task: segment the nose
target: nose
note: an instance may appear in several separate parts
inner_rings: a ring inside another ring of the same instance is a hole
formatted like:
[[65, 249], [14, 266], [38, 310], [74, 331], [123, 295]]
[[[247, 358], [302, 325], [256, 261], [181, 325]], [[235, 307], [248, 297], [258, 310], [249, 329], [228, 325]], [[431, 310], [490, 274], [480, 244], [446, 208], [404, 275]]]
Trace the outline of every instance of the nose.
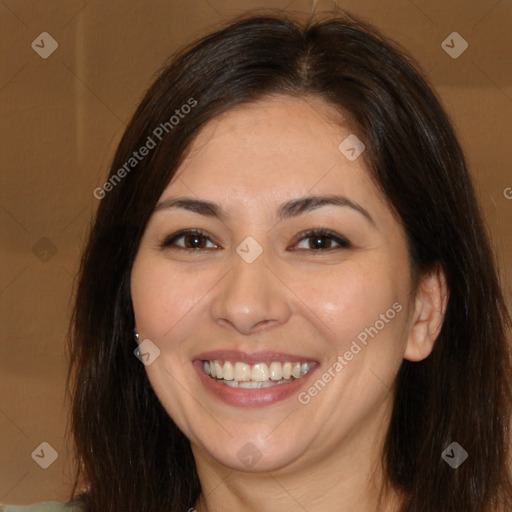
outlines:
[[286, 323], [291, 315], [288, 289], [269, 266], [263, 254], [252, 263], [248, 263], [235, 253], [233, 257], [233, 266], [216, 288], [216, 294], [211, 304], [211, 314], [216, 323], [236, 329], [239, 333], [247, 335]]

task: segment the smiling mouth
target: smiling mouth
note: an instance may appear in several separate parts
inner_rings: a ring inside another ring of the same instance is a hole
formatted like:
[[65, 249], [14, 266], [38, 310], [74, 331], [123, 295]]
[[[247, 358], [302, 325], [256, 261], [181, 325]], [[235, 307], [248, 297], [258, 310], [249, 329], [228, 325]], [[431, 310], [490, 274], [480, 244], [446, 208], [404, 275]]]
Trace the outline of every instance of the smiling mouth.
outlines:
[[243, 362], [237, 361], [202, 360], [204, 373], [217, 382], [232, 387], [249, 389], [253, 388], [257, 389], [290, 383], [301, 378], [309, 373], [316, 363], [307, 361], [303, 362], [282, 362], [278, 361], [262, 362], [251, 365]]

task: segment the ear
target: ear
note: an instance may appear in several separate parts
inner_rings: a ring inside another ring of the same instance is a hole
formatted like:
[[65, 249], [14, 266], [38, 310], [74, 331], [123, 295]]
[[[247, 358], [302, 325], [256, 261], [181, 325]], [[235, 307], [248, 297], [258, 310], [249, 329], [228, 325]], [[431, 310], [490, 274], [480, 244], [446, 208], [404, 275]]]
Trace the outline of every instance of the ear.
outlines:
[[440, 265], [437, 265], [435, 269], [430, 273], [421, 278], [416, 295], [414, 311], [411, 318], [410, 329], [406, 349], [404, 354], [404, 358], [411, 361], [419, 361], [425, 359], [430, 354], [433, 349], [435, 341], [440, 333], [445, 314], [449, 296], [449, 291], [447, 287], [445, 275]]

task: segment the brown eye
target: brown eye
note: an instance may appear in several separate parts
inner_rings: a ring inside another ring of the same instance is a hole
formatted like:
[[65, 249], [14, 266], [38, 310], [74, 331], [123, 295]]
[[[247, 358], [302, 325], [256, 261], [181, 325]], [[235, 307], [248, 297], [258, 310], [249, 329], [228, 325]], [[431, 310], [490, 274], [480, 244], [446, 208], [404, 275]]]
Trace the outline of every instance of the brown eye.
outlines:
[[[347, 248], [351, 247], [350, 243], [342, 237], [334, 233], [323, 230], [311, 230], [302, 234], [299, 242], [306, 240], [310, 240], [306, 243], [306, 247], [295, 247], [301, 250], [312, 250], [314, 251], [331, 250]], [[333, 243], [337, 244], [338, 246], [333, 247]]]
[[[213, 244], [206, 233], [198, 230], [184, 230], [167, 237], [161, 245], [164, 248], [177, 249], [192, 250], [218, 248], [215, 244]], [[214, 247], [207, 247], [208, 240], [212, 245]], [[180, 244], [176, 242], [181, 241]]]

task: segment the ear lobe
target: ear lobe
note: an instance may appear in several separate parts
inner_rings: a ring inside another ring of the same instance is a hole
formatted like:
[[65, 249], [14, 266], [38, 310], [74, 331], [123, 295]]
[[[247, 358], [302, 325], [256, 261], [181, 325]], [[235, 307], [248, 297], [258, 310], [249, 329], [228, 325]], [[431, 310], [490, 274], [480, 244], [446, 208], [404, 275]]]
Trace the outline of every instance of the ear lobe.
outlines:
[[428, 357], [433, 349], [436, 340], [442, 328], [449, 296], [449, 291], [447, 287], [445, 275], [440, 265], [437, 265], [435, 269], [430, 273], [422, 277], [415, 298], [415, 308], [411, 320], [406, 350], [405, 349], [404, 358], [411, 361], [419, 361]]

